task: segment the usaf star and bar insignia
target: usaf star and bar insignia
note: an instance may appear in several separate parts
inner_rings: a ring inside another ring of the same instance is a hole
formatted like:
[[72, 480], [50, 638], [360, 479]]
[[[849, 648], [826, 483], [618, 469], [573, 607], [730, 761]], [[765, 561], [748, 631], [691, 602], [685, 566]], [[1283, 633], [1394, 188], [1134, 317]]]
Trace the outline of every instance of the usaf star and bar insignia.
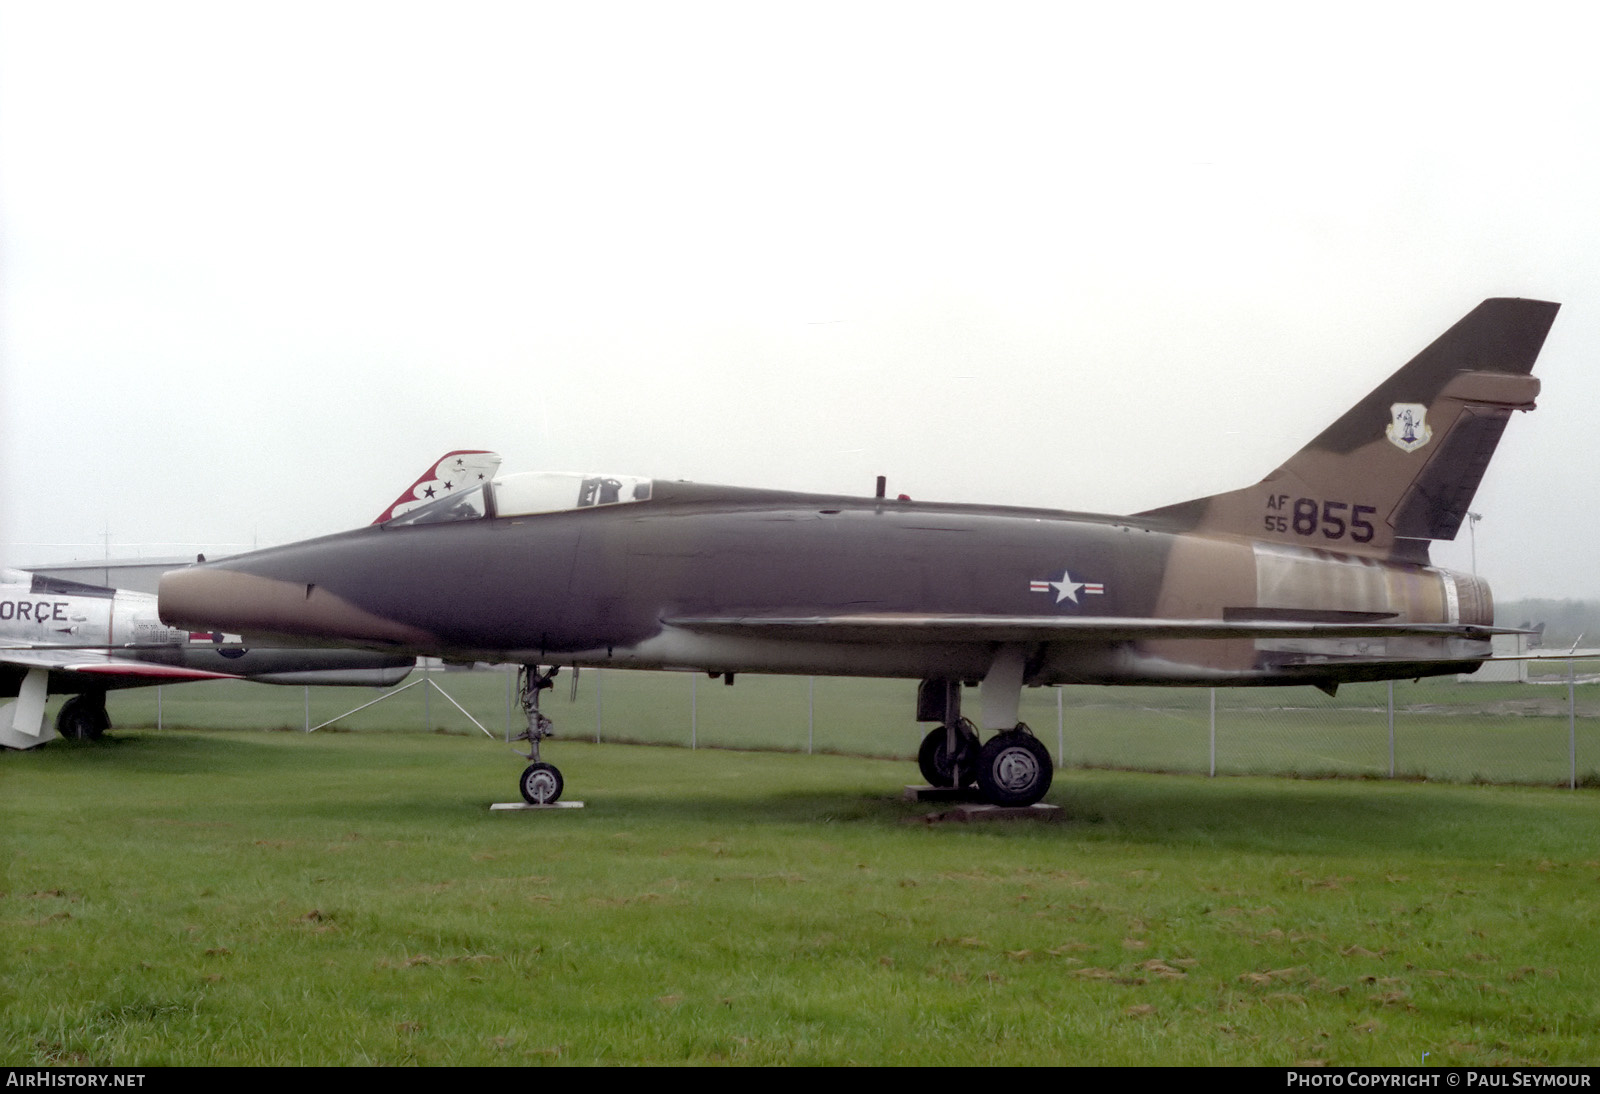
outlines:
[[1104, 583], [1078, 581], [1073, 579], [1069, 570], [1064, 569], [1059, 580], [1030, 580], [1029, 585], [1030, 592], [1048, 593], [1052, 591], [1056, 593], [1055, 604], [1070, 600], [1074, 604], [1080, 604], [1079, 595], [1103, 595], [1105, 591]]

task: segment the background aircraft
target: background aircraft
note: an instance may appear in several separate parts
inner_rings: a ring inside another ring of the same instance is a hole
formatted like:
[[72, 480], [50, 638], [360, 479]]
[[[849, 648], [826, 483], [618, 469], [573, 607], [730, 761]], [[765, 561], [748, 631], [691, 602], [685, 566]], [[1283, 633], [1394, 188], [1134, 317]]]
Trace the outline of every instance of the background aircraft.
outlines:
[[[27, 749], [57, 736], [95, 740], [111, 727], [105, 704], [108, 690], [207, 679], [245, 679], [267, 683], [310, 685], [389, 686], [402, 680], [415, 664], [413, 656], [351, 649], [262, 649], [224, 643], [225, 635], [174, 630], [158, 622], [155, 595], [108, 588], [15, 570], [0, 571], [0, 696], [16, 696], [15, 701], [0, 706], [0, 746]], [[48, 694], [73, 694], [58, 711], [53, 731], [44, 722]]]
[[[206, 679], [238, 679], [286, 685], [390, 686], [405, 678], [415, 664], [414, 656], [393, 651], [244, 647], [236, 636], [208, 630], [193, 632], [168, 628], [159, 621], [155, 594], [74, 581], [48, 572], [0, 570], [0, 697], [16, 697], [0, 707], [0, 746], [30, 748], [57, 736], [95, 740], [111, 726], [105, 703], [109, 690]], [[380, 514], [374, 524], [492, 477], [501, 460], [492, 452], [460, 450], [449, 453], [433, 464]], [[53, 731], [45, 723], [45, 705], [49, 694], [72, 694], [58, 711]]]
[[[738, 671], [919, 678], [917, 720], [936, 723], [918, 755], [923, 775], [936, 786], [975, 783], [991, 803], [1032, 804], [1051, 784], [1051, 756], [1016, 717], [1025, 684], [1318, 685], [1471, 671], [1490, 656], [1493, 610], [1486, 583], [1429, 565], [1429, 540], [1454, 538], [1512, 411], [1532, 409], [1539, 384], [1530, 374], [1559, 305], [1497, 298], [1477, 307], [1257, 485], [1131, 516], [792, 493], [601, 475], [510, 474], [373, 527], [171, 572], [160, 583], [160, 617], [172, 624], [466, 659], [520, 662], [530, 750], [520, 789], [530, 802], [553, 802], [563, 789], [560, 773], [537, 755], [551, 724], [538, 710], [539, 693], [562, 664], [699, 670], [731, 680]], [[980, 724], [961, 716], [962, 683], [979, 682]]]

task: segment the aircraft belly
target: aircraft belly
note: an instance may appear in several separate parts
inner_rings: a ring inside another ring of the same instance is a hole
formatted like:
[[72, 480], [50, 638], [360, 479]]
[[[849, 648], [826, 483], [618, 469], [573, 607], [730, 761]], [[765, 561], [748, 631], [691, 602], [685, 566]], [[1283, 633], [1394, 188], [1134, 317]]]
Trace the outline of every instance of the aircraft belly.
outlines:
[[986, 644], [944, 643], [849, 644], [752, 638], [739, 636], [698, 634], [667, 626], [656, 636], [633, 646], [572, 651], [552, 658], [555, 662], [600, 667], [778, 674], [916, 678], [943, 676], [965, 678], [982, 677], [993, 659], [993, 649]]

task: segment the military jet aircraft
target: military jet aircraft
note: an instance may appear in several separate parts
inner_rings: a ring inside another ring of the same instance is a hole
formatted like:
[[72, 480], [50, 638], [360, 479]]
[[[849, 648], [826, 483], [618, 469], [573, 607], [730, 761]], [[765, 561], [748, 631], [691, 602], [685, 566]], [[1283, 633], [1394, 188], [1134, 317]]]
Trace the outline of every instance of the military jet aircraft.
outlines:
[[[98, 739], [111, 726], [105, 700], [108, 690], [207, 679], [239, 679], [287, 685], [388, 687], [399, 682], [411, 671], [416, 658], [391, 650], [258, 648], [241, 645], [236, 634], [174, 630], [159, 623], [154, 594], [85, 583], [50, 574], [0, 569], [0, 697], [16, 697], [16, 702], [0, 704], [0, 746], [25, 750], [59, 735], [74, 739]], [[460, 449], [435, 461], [375, 519], [377, 525], [434, 499], [488, 480], [501, 463], [498, 454]], [[46, 700], [51, 693], [73, 695], [58, 710], [53, 733], [44, 718]]]
[[[1454, 538], [1512, 411], [1532, 409], [1540, 384], [1530, 373], [1559, 305], [1523, 299], [1487, 299], [1257, 485], [1129, 516], [828, 495], [667, 482], [617, 475], [509, 474], [376, 526], [170, 572], [160, 584], [160, 616], [170, 624], [464, 659], [519, 662], [530, 759], [520, 784], [528, 802], [553, 802], [563, 790], [559, 771], [539, 759], [539, 741], [551, 731], [538, 697], [562, 665], [698, 670], [730, 680], [739, 671], [920, 679], [916, 719], [937, 724], [919, 750], [921, 772], [933, 785], [975, 785], [989, 802], [1022, 806], [1040, 800], [1053, 778], [1050, 754], [1017, 719], [1021, 687], [1052, 684], [1313, 685], [1331, 692], [1341, 683], [1469, 672], [1490, 656], [1493, 604], [1485, 582], [1430, 565], [1428, 541]], [[977, 682], [982, 714], [977, 725], [961, 715], [961, 683]]]

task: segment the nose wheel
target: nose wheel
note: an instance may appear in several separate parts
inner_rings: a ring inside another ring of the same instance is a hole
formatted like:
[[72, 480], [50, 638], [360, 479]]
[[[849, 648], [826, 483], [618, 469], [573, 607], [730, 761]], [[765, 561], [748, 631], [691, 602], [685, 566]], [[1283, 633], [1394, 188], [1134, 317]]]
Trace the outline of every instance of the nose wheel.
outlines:
[[528, 753], [520, 753], [531, 762], [519, 778], [519, 790], [524, 800], [531, 805], [550, 805], [558, 801], [564, 788], [564, 780], [558, 768], [540, 760], [540, 740], [554, 735], [553, 722], [539, 710], [539, 699], [542, 692], [551, 688], [560, 666], [541, 671], [537, 666], [523, 665], [518, 670], [518, 693], [520, 704], [527, 718], [527, 729], [508, 741], [526, 741], [529, 747]]
[[522, 774], [519, 784], [520, 791], [524, 800], [530, 805], [546, 805], [555, 803], [560, 797], [564, 786], [562, 775], [555, 766], [542, 762], [535, 762], [526, 768]]

